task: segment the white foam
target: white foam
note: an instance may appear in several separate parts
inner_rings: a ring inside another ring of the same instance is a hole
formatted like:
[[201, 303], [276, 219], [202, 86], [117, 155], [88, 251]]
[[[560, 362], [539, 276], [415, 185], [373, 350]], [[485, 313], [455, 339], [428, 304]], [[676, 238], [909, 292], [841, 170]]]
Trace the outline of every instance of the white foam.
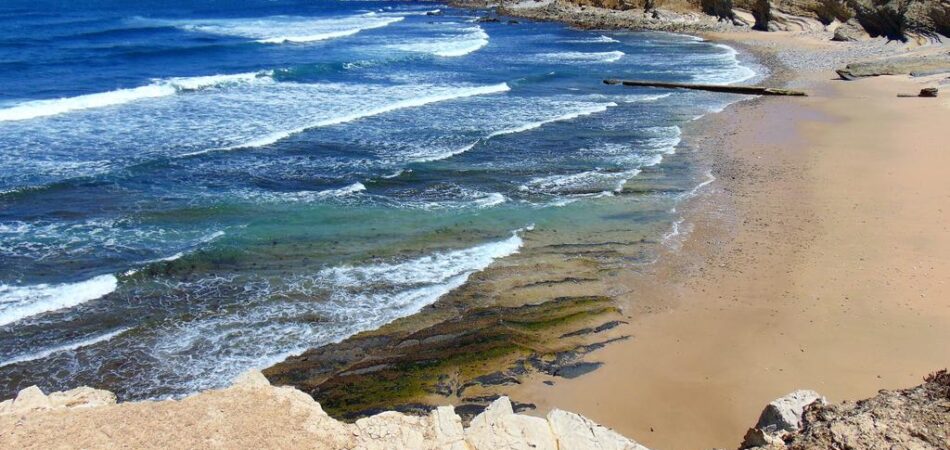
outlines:
[[42, 359], [55, 354], [76, 350], [80, 348], [87, 347], [98, 343], [107, 341], [131, 329], [132, 328], [122, 328], [115, 331], [92, 337], [78, 341], [53, 347], [37, 352], [18, 356], [0, 363], [0, 367], [8, 366], [14, 364]]
[[361, 192], [366, 190], [366, 186], [359, 182], [349, 185], [342, 188], [323, 191], [319, 192], [318, 195], [323, 198], [330, 197], [339, 197], [346, 196]]
[[487, 208], [499, 205], [507, 202], [508, 198], [504, 195], [500, 193], [494, 192], [496, 193], [491, 193], [483, 197], [477, 199], [473, 202], [477, 208]]
[[[507, 109], [489, 117], [468, 117], [460, 115], [452, 117], [456, 122], [463, 123], [468, 127], [479, 129], [492, 128], [509, 123], [525, 120], [526, 117], [539, 119], [515, 127], [493, 131], [469, 144], [434, 152], [433, 149], [439, 149], [440, 145], [426, 145], [410, 154], [408, 161], [415, 163], [424, 163], [447, 159], [468, 152], [481, 143], [499, 136], [519, 133], [536, 129], [551, 123], [571, 120], [584, 116], [602, 112], [613, 106], [618, 106], [613, 102], [594, 103], [590, 102], [559, 102], [530, 105], [520, 105], [515, 103], [520, 99], [516, 97], [511, 99], [511, 103]], [[545, 118], [545, 115], [550, 115], [552, 111], [564, 111], [562, 115]]]
[[316, 18], [296, 16], [271, 16], [260, 18], [214, 19], [200, 20], [144, 20], [173, 26], [189, 31], [246, 38], [265, 44], [308, 43], [335, 39], [354, 35], [362, 31], [384, 27], [402, 21], [406, 16], [399, 15], [367, 13], [359, 15], [328, 18]]
[[109, 274], [99, 276], [80, 282], [51, 285], [47, 284], [40, 284], [28, 286], [20, 286], [0, 285], [0, 326], [6, 325], [34, 315], [73, 307], [91, 300], [100, 298], [116, 290], [118, 281], [115, 276]]
[[104, 107], [126, 103], [137, 100], [174, 95], [176, 91], [172, 86], [154, 85], [149, 85], [136, 88], [118, 90], [58, 99], [28, 101], [0, 110], [0, 121], [8, 121], [27, 120], [36, 118], [61, 114], [72, 111], [86, 109]]
[[153, 81], [153, 83], [145, 86], [57, 99], [26, 101], [4, 109], [0, 109], [0, 121], [17, 121], [57, 115], [79, 110], [107, 107], [145, 99], [162, 97], [174, 95], [179, 92], [192, 91], [228, 84], [251, 82], [264, 79], [270, 81], [269, 73], [244, 73], [240, 74], [203, 76], [197, 77], [179, 77]]
[[706, 186], [717, 180], [711, 171], [707, 171], [706, 175], [706, 179], [700, 183], [690, 190], [680, 195], [678, 199], [686, 199], [691, 198], [695, 196]]
[[[456, 276], [484, 269], [495, 259], [511, 255], [519, 250], [523, 242], [517, 231], [510, 238], [465, 249], [445, 252], [439, 252], [423, 257], [402, 262], [357, 266], [343, 266], [321, 270], [318, 274], [318, 279], [324, 280], [338, 287], [364, 287], [367, 283], [411, 286], [422, 284], [441, 284]], [[425, 303], [432, 303], [437, 297]]]
[[168, 85], [173, 87], [179, 92], [195, 91], [213, 87], [220, 87], [230, 85], [246, 83], [268, 83], [273, 82], [273, 71], [263, 71], [246, 73], [189, 77], [176, 77], [165, 79], [158, 79], [153, 82], [158, 85]]
[[562, 42], [569, 43], [619, 43], [620, 41], [610, 37], [604, 35], [601, 35], [593, 38], [577, 39], [566, 40]]
[[580, 117], [594, 114], [606, 111], [609, 108], [617, 105], [614, 101], [593, 106], [577, 111], [572, 112], [556, 117], [535, 122], [528, 123], [517, 127], [502, 130], [491, 133], [488, 138], [511, 134], [519, 133], [539, 128], [547, 124], [555, 122], [571, 120]]
[[401, 51], [427, 53], [443, 57], [460, 57], [474, 52], [488, 45], [489, 41], [489, 35], [479, 26], [464, 29], [462, 34], [426, 39], [420, 41], [401, 44], [393, 44], [388, 47]]
[[[692, 75], [693, 80], [697, 82], [732, 84], [742, 82], [754, 78], [757, 74], [754, 70], [741, 64], [738, 58], [738, 52], [732, 47], [722, 44], [713, 44], [714, 47], [724, 49], [725, 53], [718, 53], [710, 55], [699, 56], [699, 58], [711, 58], [714, 60], [726, 62], [725, 66], [703, 69], [698, 73]], [[702, 45], [709, 45], [707, 42]]]
[[[443, 93], [397, 101], [389, 104], [321, 120], [316, 122], [292, 129], [277, 132], [237, 145], [223, 148], [217, 150], [231, 150], [241, 148], [250, 148], [266, 146], [307, 130], [322, 127], [341, 124], [401, 109], [423, 106], [428, 104], [451, 100], [474, 96], [500, 93], [510, 91], [510, 87], [505, 83], [500, 84], [459, 88]], [[189, 156], [206, 152], [206, 151], [183, 154], [182, 156]]]
[[627, 181], [640, 173], [640, 169], [633, 169], [623, 171], [609, 172], [594, 170], [564, 175], [555, 175], [535, 178], [520, 186], [520, 190], [541, 193], [570, 193], [580, 191], [590, 192], [595, 190], [603, 192], [620, 192]]
[[455, 149], [453, 149], [445, 152], [427, 156], [423, 156], [412, 159], [412, 162], [421, 163], [442, 160], [464, 153], [474, 148], [480, 141], [476, 141], [472, 143]]
[[572, 63], [610, 63], [617, 62], [625, 56], [624, 52], [616, 50], [605, 52], [567, 52], [549, 53], [539, 54], [541, 58], [548, 61]]
[[333, 198], [340, 198], [350, 196], [366, 190], [365, 184], [358, 182], [340, 188], [317, 191], [276, 192], [256, 190], [246, 190], [233, 192], [235, 196], [257, 202], [268, 203], [299, 202], [303, 203], [312, 202]]

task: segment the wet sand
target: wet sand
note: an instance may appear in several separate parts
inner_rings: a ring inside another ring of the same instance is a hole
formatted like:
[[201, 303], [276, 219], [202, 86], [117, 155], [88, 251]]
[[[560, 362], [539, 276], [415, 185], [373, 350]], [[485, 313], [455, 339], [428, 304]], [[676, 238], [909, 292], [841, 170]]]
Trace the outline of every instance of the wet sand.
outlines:
[[[762, 98], [737, 104], [699, 121], [689, 133], [717, 178], [684, 208], [684, 233], [652, 268], [626, 272], [616, 280], [631, 322], [618, 331], [633, 338], [604, 348], [588, 359], [607, 363], [597, 371], [574, 380], [537, 376], [505, 392], [521, 400], [537, 403], [539, 415], [554, 407], [579, 412], [654, 449], [735, 448], [766, 402], [799, 388], [812, 388], [834, 401], [866, 398], [880, 389], [916, 386], [927, 373], [950, 365], [950, 181], [950, 91], [939, 99], [896, 98], [896, 93], [914, 93], [936, 81], [887, 76], [850, 82], [836, 80], [833, 71], [785, 72], [790, 85], [810, 91], [809, 98]], [[780, 45], [820, 52], [825, 44], [786, 38]], [[769, 33], [769, 46], [784, 38]]]

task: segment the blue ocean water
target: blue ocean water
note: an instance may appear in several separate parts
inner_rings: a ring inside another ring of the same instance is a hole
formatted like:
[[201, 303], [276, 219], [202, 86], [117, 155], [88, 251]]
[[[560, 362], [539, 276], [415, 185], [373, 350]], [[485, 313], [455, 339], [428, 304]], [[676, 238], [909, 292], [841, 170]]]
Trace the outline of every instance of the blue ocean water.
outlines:
[[124, 398], [157, 398], [223, 385], [238, 373], [416, 312], [494, 261], [517, 252], [531, 229], [554, 228], [619, 204], [623, 184], [676, 149], [682, 123], [734, 100], [729, 96], [603, 86], [602, 78], [616, 77], [703, 82], [735, 82], [754, 76], [727, 47], [671, 34], [578, 31], [552, 23], [478, 23], [475, 12], [416, 2], [265, 0], [241, 1], [7, 0], [0, 4], [0, 386], [5, 394], [37, 382], [52, 390], [84, 384], [108, 387]]

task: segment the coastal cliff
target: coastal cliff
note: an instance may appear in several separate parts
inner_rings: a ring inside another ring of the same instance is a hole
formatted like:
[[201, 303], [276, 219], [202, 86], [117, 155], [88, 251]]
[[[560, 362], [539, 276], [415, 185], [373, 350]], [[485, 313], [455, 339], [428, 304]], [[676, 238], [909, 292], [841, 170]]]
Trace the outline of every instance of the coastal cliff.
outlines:
[[[515, 414], [508, 397], [500, 397], [466, 426], [451, 406], [437, 407], [426, 415], [410, 415], [388, 411], [347, 424], [333, 419], [309, 395], [290, 387], [274, 387], [257, 371], [241, 375], [230, 388], [202, 393], [177, 401], [141, 402], [116, 404], [113, 393], [84, 387], [46, 396], [35, 386], [23, 390], [15, 399], [0, 403], [0, 446], [7, 448], [266, 448], [460, 450], [505, 449], [566, 450], [649, 450], [640, 444], [577, 414], [553, 409], [544, 418]], [[826, 448], [939, 448], [950, 439], [950, 374], [943, 370], [928, 377], [922, 385], [905, 390], [880, 392], [876, 397], [861, 402], [830, 405], [814, 391], [796, 391], [767, 405], [755, 426], [748, 431], [741, 450], [798, 450]]]
[[[904, 41], [911, 39], [940, 39], [940, 35], [950, 35], [950, 2], [938, 0], [599, 0], [528, 0], [517, 2], [502, 1], [498, 6], [499, 13], [540, 20], [556, 20], [591, 28], [624, 28], [675, 31], [719, 31], [741, 29], [751, 29], [763, 31], [833, 31], [837, 40], [855, 40], [878, 37]], [[458, 0], [457, 4], [471, 6], [487, 6], [485, 1]]]

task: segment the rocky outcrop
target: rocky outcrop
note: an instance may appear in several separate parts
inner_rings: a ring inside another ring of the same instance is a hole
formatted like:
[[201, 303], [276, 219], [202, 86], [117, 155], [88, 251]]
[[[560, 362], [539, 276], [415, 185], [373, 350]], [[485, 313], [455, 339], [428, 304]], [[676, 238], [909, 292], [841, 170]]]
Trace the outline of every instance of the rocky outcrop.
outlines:
[[746, 432], [741, 449], [766, 447], [780, 445], [788, 435], [801, 429], [802, 416], [805, 408], [814, 403], [826, 404], [826, 400], [815, 391], [807, 390], [798, 390], [770, 402], [762, 412], [756, 425]]
[[950, 72], [950, 52], [941, 54], [931, 54], [894, 57], [884, 59], [852, 63], [836, 71], [842, 79], [851, 80], [860, 78], [887, 75], [897, 75], [910, 74], [916, 76], [922, 76]]
[[[185, 448], [199, 442], [201, 447], [239, 448], [241, 443], [270, 448], [302, 447], [330, 450], [496, 450], [648, 450], [642, 446], [579, 415], [555, 409], [544, 418], [516, 414], [507, 396], [497, 399], [465, 429], [460, 417], [451, 406], [438, 407], [426, 415], [411, 415], [388, 411], [347, 424], [329, 417], [311, 397], [290, 387], [272, 387], [260, 372], [250, 372], [237, 379], [231, 388], [203, 393], [180, 401], [150, 402], [116, 405], [114, 396], [105, 391], [83, 388], [47, 396], [34, 387], [24, 389], [14, 400], [5, 402], [0, 414], [0, 448], [142, 448]], [[292, 426], [274, 434], [273, 421]], [[248, 430], [233, 430], [241, 420], [247, 421]], [[247, 433], [237, 436], [222, 434], [222, 430]], [[159, 427], [171, 427], [176, 433], [161, 433]]]
[[732, 0], [701, 0], [700, 2], [701, 10], [706, 14], [717, 18], [721, 20], [727, 20], [731, 21], [734, 19], [735, 15], [733, 11], [733, 4]]
[[85, 387], [81, 387], [67, 391], [53, 393], [47, 396], [36, 386], [31, 386], [20, 391], [16, 398], [0, 402], [0, 414], [23, 414], [38, 411], [55, 410], [60, 409], [94, 407], [116, 404], [116, 397], [112, 392]]
[[[741, 27], [752, 25], [754, 29], [764, 31], [832, 31], [840, 24], [844, 24], [834, 40], [857, 40], [870, 36], [901, 40], [915, 38], [940, 39], [939, 35], [950, 36], [950, 2], [943, 0], [545, 0], [541, 1], [503, 2], [499, 8], [502, 13], [544, 20], [558, 20], [585, 27], [614, 28], [661, 29], [671, 31], [707, 31], [722, 28], [715, 23]], [[736, 19], [748, 15], [754, 17], [754, 25]], [[610, 15], [610, 11], [636, 13], [618, 16]], [[607, 12], [594, 13], [591, 9], [599, 9]]]
[[852, 18], [836, 27], [832, 40], [837, 41], [858, 41], [869, 37], [857, 20]]
[[947, 449], [950, 444], [950, 375], [944, 370], [928, 376], [922, 385], [909, 389], [893, 391], [880, 391], [878, 395], [870, 399], [830, 406], [813, 392], [798, 391], [771, 403], [764, 412], [758, 424], [747, 433], [741, 449], [770, 450], [865, 449], [909, 449], [932, 450]]
[[[624, 29], [653, 30], [677, 32], [726, 31], [733, 29], [733, 22], [702, 13], [701, 0], [678, 1], [664, 0], [637, 0], [619, 9], [595, 7], [587, 0], [546, 0], [539, 2], [530, 1], [506, 3], [499, 6], [498, 13], [542, 21], [560, 21], [580, 28], [591, 29]], [[721, 4], [730, 0], [707, 0], [711, 8], [716, 9], [715, 3]]]
[[[518, 307], [483, 307], [461, 312], [457, 316], [418, 330], [376, 331], [355, 336], [343, 342], [309, 350], [263, 371], [274, 384], [293, 386], [313, 396], [333, 417], [350, 420], [393, 409], [405, 412], [425, 412], [438, 405], [433, 398], [460, 403], [460, 411], [467, 420], [497, 397], [495, 390], [498, 386], [518, 384], [524, 376], [535, 372], [564, 377], [595, 369], [600, 364], [584, 361], [585, 356], [624, 336], [619, 329], [602, 326], [622, 319], [620, 311], [608, 296], [579, 296], [557, 298]], [[534, 405], [516, 404], [516, 408], [530, 408]]]
[[[238, 378], [230, 388], [204, 392], [179, 400], [115, 404], [115, 396], [106, 391], [84, 388], [46, 395], [34, 386], [23, 390], [13, 399], [0, 403], [0, 448], [34, 449], [65, 448], [311, 448], [321, 450], [648, 450], [644, 446], [580, 415], [556, 409], [541, 417], [517, 414], [508, 397], [497, 398], [466, 427], [453, 406], [441, 406], [426, 413], [410, 414], [388, 411], [347, 423], [331, 418], [312, 397], [291, 387], [273, 387], [260, 372], [251, 371]], [[950, 373], [941, 371], [927, 377], [924, 384], [905, 390], [883, 391], [871, 399], [831, 406], [815, 391], [797, 390], [768, 404], [745, 438], [740, 450], [896, 449], [945, 450], [950, 442]]]

